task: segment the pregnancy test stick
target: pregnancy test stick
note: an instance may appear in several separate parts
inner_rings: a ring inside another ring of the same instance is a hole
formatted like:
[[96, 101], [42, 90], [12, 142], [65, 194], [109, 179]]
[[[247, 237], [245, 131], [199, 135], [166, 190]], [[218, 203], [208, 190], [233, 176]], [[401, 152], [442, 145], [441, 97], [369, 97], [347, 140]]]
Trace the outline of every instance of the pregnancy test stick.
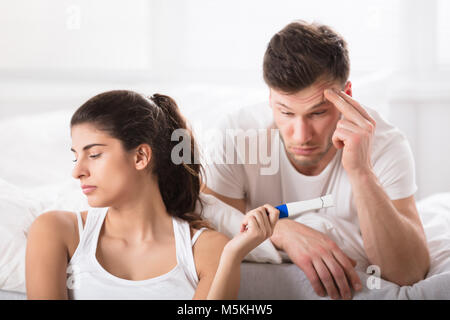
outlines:
[[302, 213], [313, 210], [334, 206], [333, 199], [331, 194], [309, 200], [294, 202], [289, 203], [280, 205], [276, 207], [280, 212], [279, 218], [294, 218], [298, 216]]

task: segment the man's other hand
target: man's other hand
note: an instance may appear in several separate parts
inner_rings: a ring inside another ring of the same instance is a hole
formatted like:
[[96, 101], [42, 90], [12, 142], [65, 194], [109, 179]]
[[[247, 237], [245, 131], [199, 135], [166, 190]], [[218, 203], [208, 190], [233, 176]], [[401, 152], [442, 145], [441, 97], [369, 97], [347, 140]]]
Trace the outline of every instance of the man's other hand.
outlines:
[[277, 223], [271, 240], [278, 248], [284, 250], [290, 258], [305, 274], [309, 280], [314, 290], [318, 295], [323, 297], [327, 294], [333, 299], [351, 299], [352, 295], [351, 286], [355, 291], [359, 291], [363, 288], [361, 281], [355, 270], [356, 262], [345, 254], [329, 237], [322, 233], [298, 222], [287, 219], [282, 219]]

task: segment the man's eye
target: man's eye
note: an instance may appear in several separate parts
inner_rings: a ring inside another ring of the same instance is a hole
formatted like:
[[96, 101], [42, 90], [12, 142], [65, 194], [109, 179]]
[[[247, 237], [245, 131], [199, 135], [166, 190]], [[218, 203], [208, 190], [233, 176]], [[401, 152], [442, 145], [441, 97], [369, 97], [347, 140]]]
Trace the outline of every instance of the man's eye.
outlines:
[[319, 112], [312, 113], [312, 115], [316, 116], [321, 115], [327, 112], [325, 111], [327, 110]]
[[285, 112], [281, 111], [282, 114], [285, 115], [290, 116], [294, 114], [290, 112]]

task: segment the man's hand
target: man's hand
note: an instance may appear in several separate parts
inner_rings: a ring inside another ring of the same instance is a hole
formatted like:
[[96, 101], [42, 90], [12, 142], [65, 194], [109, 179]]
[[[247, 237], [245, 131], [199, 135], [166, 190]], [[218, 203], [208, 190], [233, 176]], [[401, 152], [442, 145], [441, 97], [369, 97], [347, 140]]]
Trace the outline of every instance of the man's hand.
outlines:
[[370, 160], [372, 140], [376, 125], [375, 121], [359, 103], [342, 91], [338, 92], [328, 88], [324, 93], [326, 99], [333, 103], [342, 114], [343, 118], [338, 121], [336, 129], [332, 138], [334, 146], [338, 149], [343, 148], [342, 163], [343, 167], [349, 175], [360, 172], [368, 172], [372, 170], [371, 160]]
[[[348, 299], [352, 298], [350, 286], [357, 291], [362, 290], [362, 284], [354, 268], [356, 262], [350, 258], [330, 239], [324, 234], [295, 221], [284, 219], [279, 221], [275, 227], [274, 234], [271, 239], [278, 247], [286, 252], [292, 261], [303, 271], [310, 282], [315, 292], [320, 296], [324, 296], [327, 294], [333, 299], [337, 299], [341, 298]], [[282, 238], [288, 239], [284, 244], [277, 243], [281, 232]]]

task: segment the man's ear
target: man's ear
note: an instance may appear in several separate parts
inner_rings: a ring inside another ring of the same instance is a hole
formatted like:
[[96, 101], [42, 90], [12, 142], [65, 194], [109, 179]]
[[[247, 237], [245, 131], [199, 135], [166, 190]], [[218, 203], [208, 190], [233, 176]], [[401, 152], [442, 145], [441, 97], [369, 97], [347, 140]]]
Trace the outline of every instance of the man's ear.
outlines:
[[134, 156], [135, 166], [137, 170], [141, 170], [149, 166], [152, 154], [152, 150], [148, 144], [142, 144], [136, 148], [135, 154]]
[[343, 91], [348, 95], [352, 97], [352, 85], [351, 81], [347, 81], [346, 83]]

